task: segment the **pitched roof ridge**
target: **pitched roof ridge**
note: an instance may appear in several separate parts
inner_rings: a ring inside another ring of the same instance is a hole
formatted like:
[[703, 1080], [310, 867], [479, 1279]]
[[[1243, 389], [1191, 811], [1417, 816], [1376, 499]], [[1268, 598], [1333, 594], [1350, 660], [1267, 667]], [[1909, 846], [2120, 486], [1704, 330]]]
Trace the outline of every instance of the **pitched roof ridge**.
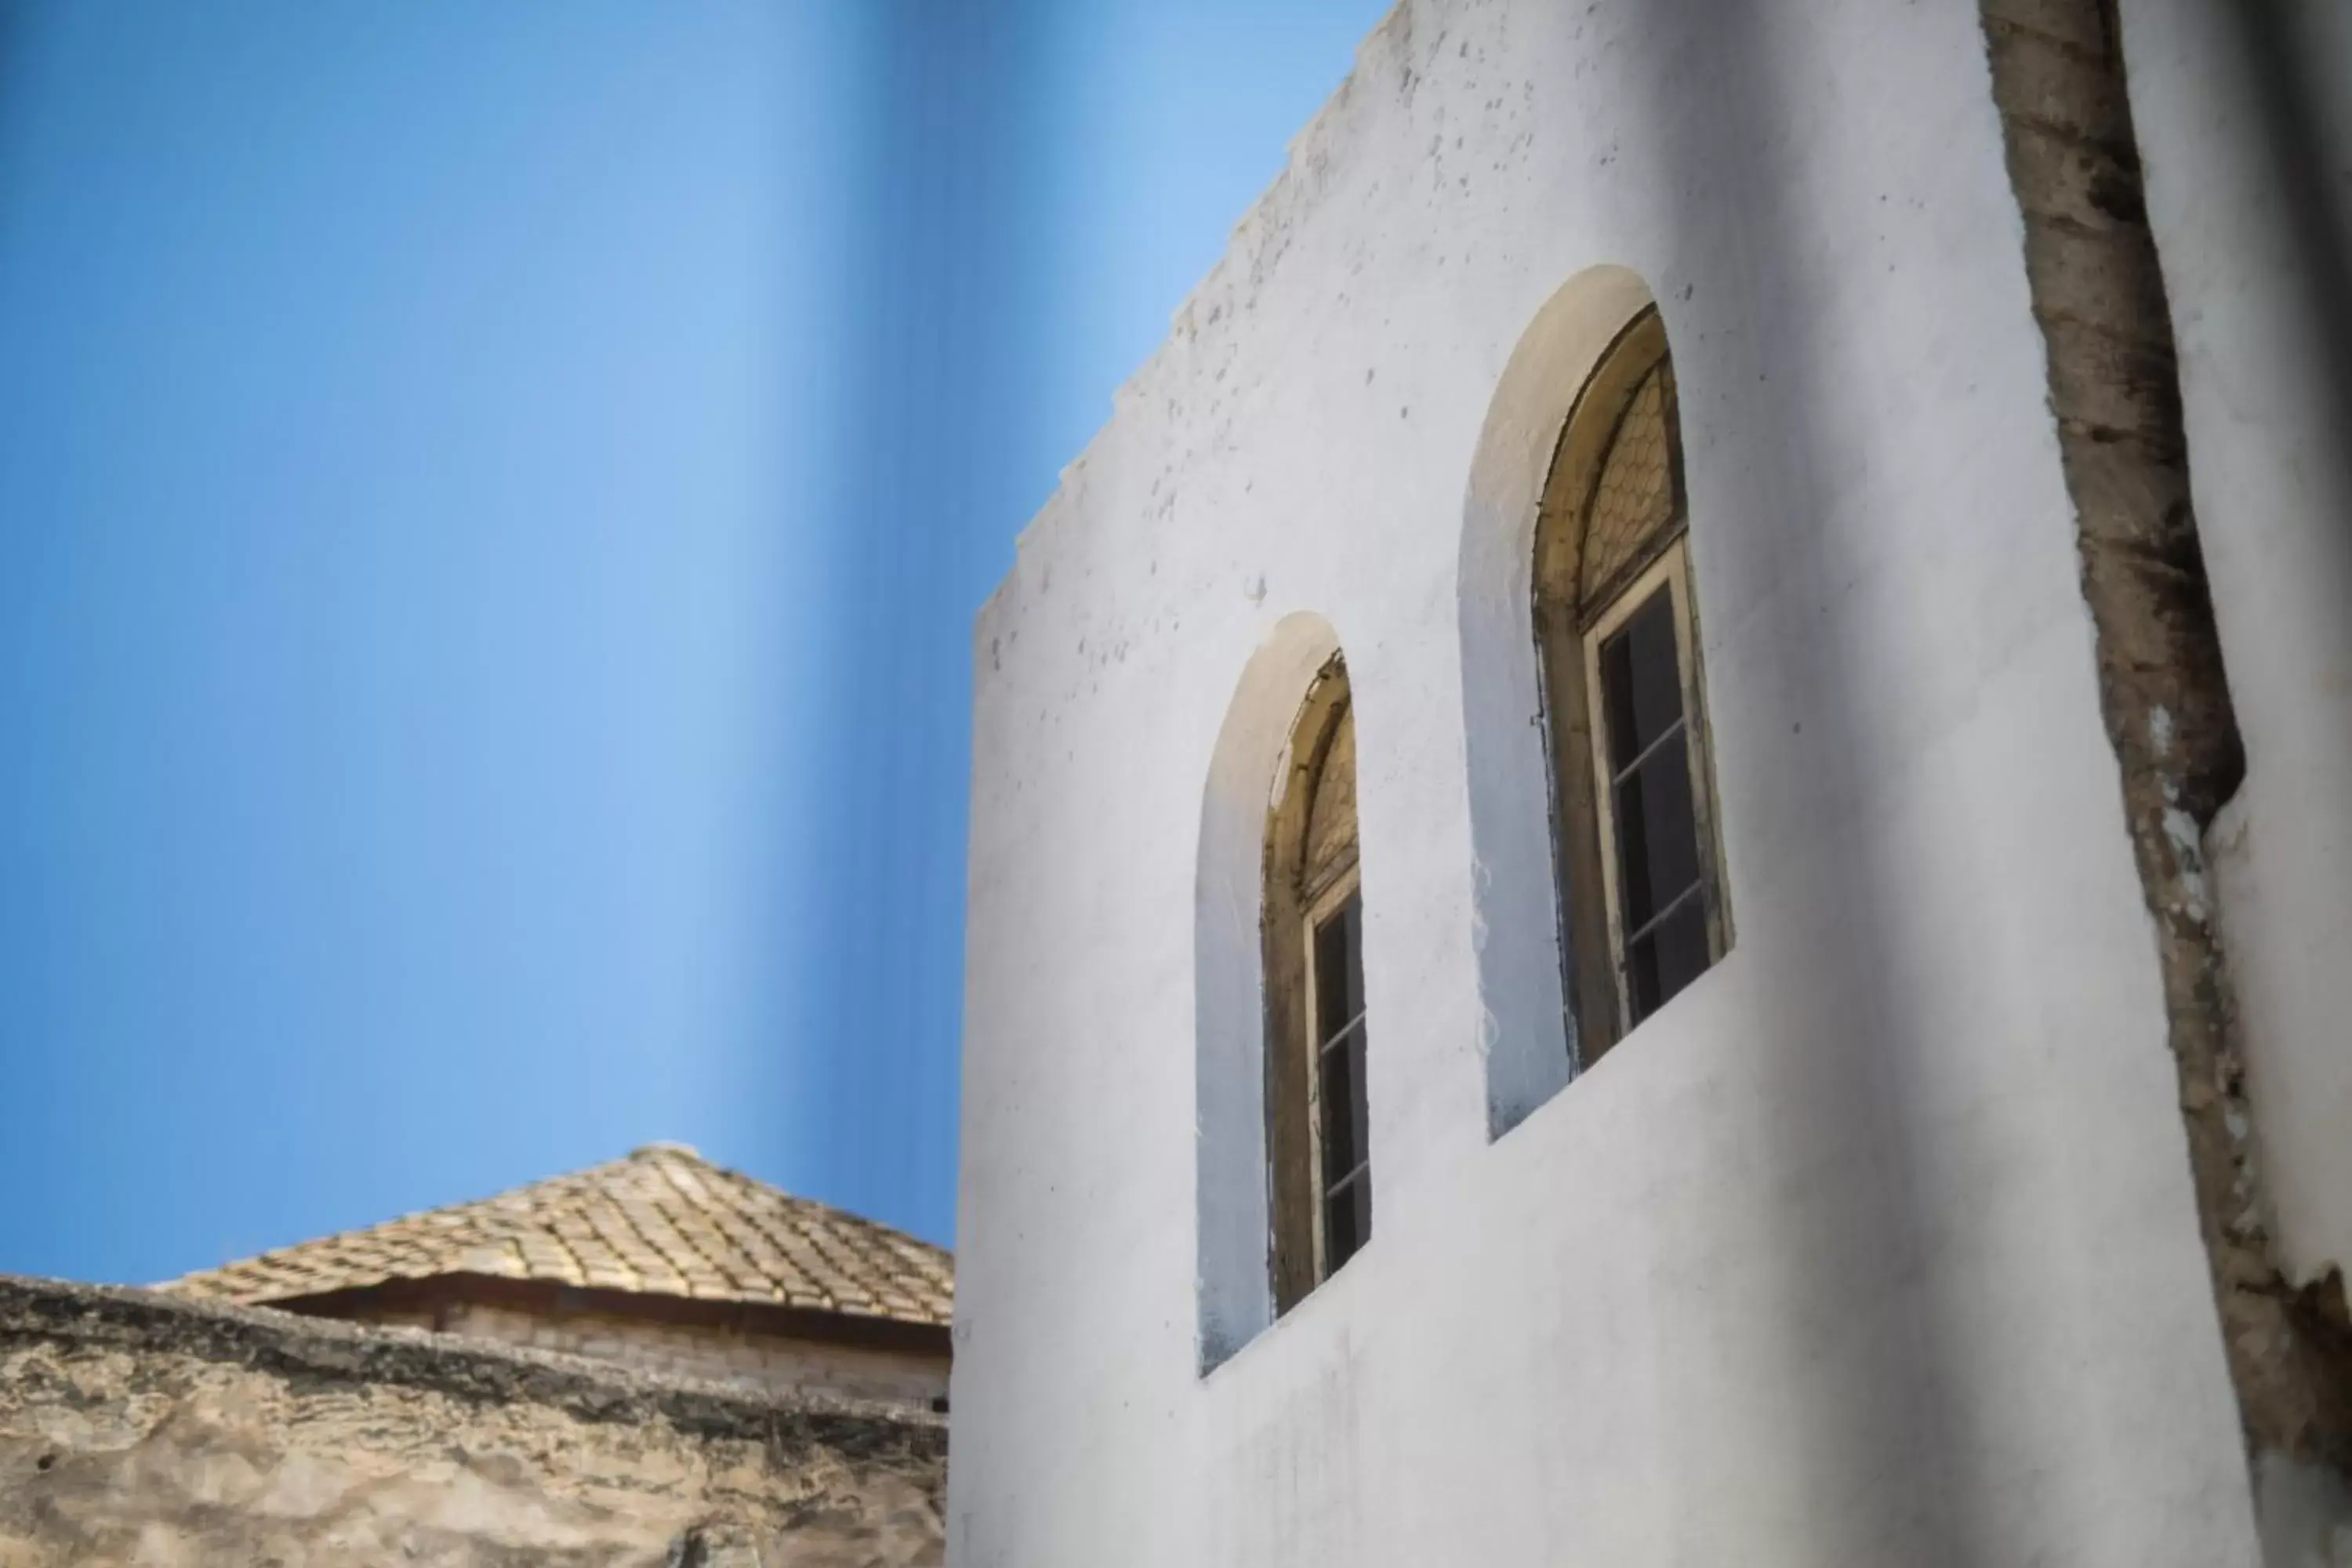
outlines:
[[[715, 1222], [706, 1194], [698, 1194], [678, 1180], [676, 1173], [667, 1163], [656, 1163], [655, 1169], [662, 1180], [682, 1201]], [[709, 1249], [680, 1231], [680, 1239], [714, 1272], [732, 1282], [742, 1271], [730, 1267], [727, 1260], [714, 1256]], [[695, 1162], [705, 1171], [719, 1174], [734, 1174], [697, 1157]], [[740, 1245], [721, 1227], [720, 1237], [740, 1251]], [[696, 1185], [704, 1185], [698, 1178]]]
[[270, 1248], [205, 1269], [194, 1270], [149, 1288], [168, 1289], [230, 1269], [269, 1263], [329, 1244], [354, 1243], [424, 1222], [443, 1222], [459, 1217], [499, 1212], [496, 1205], [551, 1184], [588, 1173], [584, 1170], [502, 1189], [485, 1196], [404, 1212], [380, 1221]]
[[178, 1294], [255, 1303], [322, 1295], [406, 1279], [482, 1273], [645, 1294], [770, 1302], [915, 1322], [945, 1324], [952, 1311], [952, 1258], [945, 1250], [890, 1226], [782, 1189], [710, 1161], [688, 1145], [653, 1142], [615, 1160], [268, 1251], [182, 1277], [157, 1288]]

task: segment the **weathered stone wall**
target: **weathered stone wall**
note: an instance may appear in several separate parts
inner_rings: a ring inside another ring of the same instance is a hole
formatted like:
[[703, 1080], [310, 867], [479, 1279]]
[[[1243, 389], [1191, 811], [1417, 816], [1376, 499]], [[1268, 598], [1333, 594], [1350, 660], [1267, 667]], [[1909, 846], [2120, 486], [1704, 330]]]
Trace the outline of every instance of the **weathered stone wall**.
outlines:
[[2194, 509], [2172, 315], [2147, 210], [2115, 0], [1983, 0], [1994, 91], [2002, 113], [2037, 319], [2046, 340], [2051, 401], [2080, 531], [2084, 591], [2094, 617], [2105, 711], [2160, 960], [2191, 1164], [2220, 1317], [2251, 1454], [2260, 1470], [2275, 1459], [2344, 1471], [2352, 1462], [2352, 1340], [2340, 1273], [2298, 1283], [2275, 1247], [2231, 974], [2210, 895], [2207, 844], [2218, 815], [2245, 780], [2245, 762]]
[[424, 1333], [187, 1303], [143, 1292], [0, 1279], [0, 1568], [121, 1565], [555, 1564], [879, 1568], [940, 1563], [946, 1432], [942, 1419], [900, 1407], [773, 1400], [686, 1381], [666, 1381], [593, 1361]]

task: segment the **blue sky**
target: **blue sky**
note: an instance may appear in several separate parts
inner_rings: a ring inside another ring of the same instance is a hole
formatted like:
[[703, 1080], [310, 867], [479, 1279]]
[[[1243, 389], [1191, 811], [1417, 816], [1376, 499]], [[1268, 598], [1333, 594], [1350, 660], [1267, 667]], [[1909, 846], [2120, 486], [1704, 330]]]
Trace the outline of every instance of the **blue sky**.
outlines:
[[0, 4], [0, 1270], [138, 1281], [525, 1181], [662, 1138], [944, 1241], [952, 1232], [971, 618], [1053, 484], [1380, 16], [1370, 0], [607, 4], [597, 0]]

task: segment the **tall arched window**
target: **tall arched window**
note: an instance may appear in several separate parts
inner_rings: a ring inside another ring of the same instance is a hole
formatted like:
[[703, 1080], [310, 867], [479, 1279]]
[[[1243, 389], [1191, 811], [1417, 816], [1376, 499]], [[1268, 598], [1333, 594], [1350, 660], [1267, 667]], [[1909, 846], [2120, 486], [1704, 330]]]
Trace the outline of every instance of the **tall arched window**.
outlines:
[[1345, 661], [1335, 654], [1311, 685], [1276, 771], [1267, 820], [1263, 931], [1266, 987], [1266, 1087], [1271, 1266], [1276, 1311], [1285, 1311], [1344, 1264], [1369, 1239], [1371, 1223], [1361, 910], [1355, 793], [1355, 731]]
[[1580, 1062], [1587, 1066], [1718, 959], [1730, 946], [1731, 927], [1724, 893], [1687, 539], [1675, 376], [1661, 318], [1652, 306], [1624, 328], [1593, 371], [1571, 411], [1547, 481], [1536, 534], [1535, 616], [1550, 750], [1560, 912]]

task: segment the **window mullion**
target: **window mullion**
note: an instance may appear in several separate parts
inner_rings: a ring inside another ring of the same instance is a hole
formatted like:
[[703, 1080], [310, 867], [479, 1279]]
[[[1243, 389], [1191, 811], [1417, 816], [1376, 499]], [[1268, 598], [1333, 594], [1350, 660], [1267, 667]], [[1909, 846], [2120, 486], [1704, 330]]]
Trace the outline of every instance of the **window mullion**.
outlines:
[[1318, 1053], [1327, 1055], [1334, 1048], [1347, 1040], [1349, 1036], [1359, 1031], [1364, 1022], [1368, 1009], [1360, 1009], [1356, 1014], [1318, 1045]]
[[1621, 786], [1669, 741], [1684, 733], [1687, 727], [1687, 711], [1678, 714], [1676, 719], [1655, 737], [1622, 770], [1616, 773], [1611, 781], [1612, 790]]
[[1640, 926], [1626, 936], [1624, 945], [1628, 950], [1653, 931], [1702, 889], [1703, 879], [1693, 880]]

